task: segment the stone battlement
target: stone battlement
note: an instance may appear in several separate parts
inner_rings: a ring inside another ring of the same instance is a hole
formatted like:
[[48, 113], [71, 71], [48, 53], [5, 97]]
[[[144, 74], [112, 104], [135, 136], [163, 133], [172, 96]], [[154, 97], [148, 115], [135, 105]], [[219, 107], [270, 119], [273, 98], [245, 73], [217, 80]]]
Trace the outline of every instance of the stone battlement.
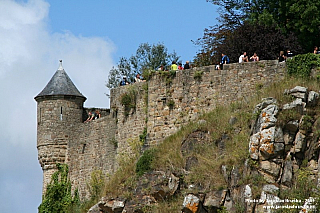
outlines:
[[[202, 67], [179, 71], [175, 73], [159, 71], [153, 72], [148, 82], [142, 82], [116, 88], [111, 90], [110, 99], [110, 109], [100, 109], [102, 118], [83, 124], [83, 115], [93, 108], [85, 109], [80, 103], [67, 100], [60, 100], [46, 99], [48, 94], [41, 95], [43, 92], [36, 97], [38, 104], [38, 144], [39, 160], [44, 172], [44, 188], [50, 180], [51, 175], [55, 170], [55, 162], [67, 163], [69, 167], [70, 178], [74, 188], [78, 188], [81, 197], [90, 197], [87, 187], [92, 172], [99, 169], [105, 174], [112, 174], [118, 166], [120, 157], [131, 154], [131, 148], [127, 141], [131, 139], [138, 139], [146, 128], [147, 136], [144, 146], [153, 146], [159, 144], [163, 139], [179, 130], [181, 126], [198, 118], [200, 114], [212, 110], [218, 105], [225, 105], [237, 100], [245, 100], [255, 92], [258, 85], [267, 85], [277, 80], [283, 79], [286, 70], [285, 64], [272, 61], [251, 62], [240, 64], [232, 64], [224, 65], [224, 70], [215, 70], [213, 66]], [[134, 104], [129, 107], [125, 107], [121, 99], [126, 95], [132, 94], [134, 98]], [[75, 96], [85, 99], [78, 91]]]

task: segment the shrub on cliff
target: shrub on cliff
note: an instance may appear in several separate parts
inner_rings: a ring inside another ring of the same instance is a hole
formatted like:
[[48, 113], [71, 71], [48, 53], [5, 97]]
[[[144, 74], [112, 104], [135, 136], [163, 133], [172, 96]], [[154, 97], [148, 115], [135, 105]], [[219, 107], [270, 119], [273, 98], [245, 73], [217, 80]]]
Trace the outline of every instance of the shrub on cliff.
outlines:
[[152, 169], [151, 166], [153, 161], [155, 157], [154, 152], [155, 154], [155, 150], [153, 149], [148, 149], [150, 150], [146, 150], [139, 159], [136, 165], [136, 173], [138, 176], [142, 176], [145, 173], [151, 170]]
[[71, 191], [71, 183], [68, 177], [68, 166], [65, 164], [57, 164], [57, 171], [53, 174], [51, 182], [47, 185], [46, 192], [43, 198], [43, 200], [39, 207], [38, 206], [39, 213], [55, 213], [59, 212], [62, 213], [66, 213], [70, 212], [70, 209], [76, 209], [76, 206], [79, 206], [79, 197], [76, 189], [74, 196], [72, 196]]
[[305, 78], [310, 76], [311, 70], [316, 67], [320, 67], [320, 56], [312, 53], [308, 53], [306, 54], [298, 55], [290, 59], [286, 62], [288, 70], [288, 74], [297, 77], [301, 77]]

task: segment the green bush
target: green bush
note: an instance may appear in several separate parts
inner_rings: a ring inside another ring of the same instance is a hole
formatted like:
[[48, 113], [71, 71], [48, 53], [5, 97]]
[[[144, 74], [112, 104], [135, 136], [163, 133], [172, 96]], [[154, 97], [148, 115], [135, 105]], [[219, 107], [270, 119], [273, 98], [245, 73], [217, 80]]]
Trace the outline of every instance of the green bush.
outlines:
[[153, 161], [155, 157], [154, 152], [155, 154], [155, 150], [153, 149], [149, 149], [144, 152], [139, 159], [136, 165], [136, 173], [138, 176], [142, 176], [145, 173], [152, 170], [152, 168], [151, 166]]
[[145, 127], [143, 133], [140, 135], [139, 136], [140, 141], [144, 144], [146, 140], [147, 134], [147, 127]]
[[66, 213], [70, 212], [70, 209], [76, 209], [76, 206], [80, 205], [79, 197], [76, 189], [73, 197], [71, 194], [71, 183], [68, 177], [68, 166], [65, 164], [57, 164], [57, 170], [52, 176], [51, 182], [47, 185], [46, 192], [43, 198], [43, 200], [39, 207], [38, 206], [39, 213], [55, 213], [57, 212]]
[[320, 66], [320, 56], [312, 53], [308, 53], [306, 54], [298, 55], [294, 57], [286, 62], [287, 66], [288, 74], [292, 76], [298, 77], [302, 77], [304, 78], [309, 77], [311, 72], [312, 68]]
[[174, 109], [173, 108], [175, 105], [175, 103], [173, 99], [169, 99], [171, 100], [168, 100], [167, 105], [170, 109]]
[[203, 71], [195, 71], [194, 75], [194, 79], [198, 81], [200, 81], [202, 79]]
[[101, 170], [96, 170], [91, 173], [91, 178], [89, 183], [88, 184], [89, 191], [91, 196], [91, 199], [96, 200], [102, 197], [102, 193], [105, 186], [106, 178], [104, 174], [103, 174]]
[[125, 112], [125, 116], [128, 116], [131, 109], [135, 109], [136, 107], [136, 102], [137, 92], [135, 87], [133, 86], [129, 86], [127, 92], [126, 92], [120, 96], [120, 100], [121, 104], [125, 107], [124, 114]]

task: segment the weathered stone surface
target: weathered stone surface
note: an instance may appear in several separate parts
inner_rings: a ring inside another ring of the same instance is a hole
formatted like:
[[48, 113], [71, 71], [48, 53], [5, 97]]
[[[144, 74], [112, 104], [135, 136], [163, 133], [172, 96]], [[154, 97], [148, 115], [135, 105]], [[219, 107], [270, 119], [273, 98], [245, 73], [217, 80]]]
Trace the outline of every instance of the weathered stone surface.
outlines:
[[293, 97], [301, 99], [304, 102], [306, 102], [308, 94], [308, 89], [304, 87], [298, 86], [296, 86], [296, 87], [290, 90], [285, 91], [285, 93], [293, 96]]
[[216, 191], [207, 193], [205, 197], [204, 204], [205, 207], [214, 207], [219, 208], [223, 205], [227, 192], [227, 190], [222, 190], [220, 191]]
[[271, 207], [274, 206], [274, 207], [278, 205], [278, 206], [284, 204], [280, 202], [279, 203], [280, 199], [279, 197], [272, 194], [269, 194], [264, 191], [263, 190], [260, 196], [260, 200], [262, 200], [262, 202], [258, 203], [260, 204], [256, 206], [256, 212], [261, 213], [271, 213], [273, 212], [272, 209], [268, 209], [266, 208], [267, 206]]
[[269, 143], [273, 143], [275, 140], [275, 127], [270, 127], [272, 128], [264, 129], [260, 132], [261, 137], [260, 140], [260, 144]]
[[261, 103], [257, 104], [255, 107], [254, 111], [253, 112], [254, 114], [257, 113], [269, 105], [274, 104], [278, 103], [277, 102], [276, 99], [275, 99], [271, 97], [267, 98], [263, 98]]
[[273, 143], [274, 145], [274, 151], [277, 156], [278, 154], [283, 152], [285, 147], [284, 143]]
[[280, 171], [280, 166], [277, 164], [273, 162], [267, 161], [261, 161], [260, 164], [260, 168], [266, 172], [276, 177], [279, 175]]
[[231, 171], [230, 178], [230, 187], [233, 188], [239, 185], [238, 184], [238, 183], [241, 177], [239, 171], [237, 167], [233, 167]]
[[100, 209], [98, 204], [96, 204], [90, 208], [87, 213], [101, 213]]
[[262, 118], [262, 122], [268, 123], [269, 122], [273, 122], [274, 124], [277, 120], [275, 116], [276, 116], [279, 110], [277, 105], [272, 104], [267, 106], [261, 111], [261, 115], [263, 119]]
[[288, 104], [286, 104], [283, 106], [283, 110], [287, 110], [294, 109], [301, 114], [303, 114], [305, 109], [306, 103], [302, 101], [303, 100], [299, 98], [297, 99], [296, 99], [292, 102]]
[[274, 194], [275, 195], [279, 193], [279, 187], [275, 186], [277, 185], [271, 184], [267, 184], [263, 186], [262, 190], [266, 193], [270, 194]]
[[251, 199], [252, 197], [252, 191], [250, 185], [246, 184], [248, 185], [245, 185], [243, 195], [245, 199]]
[[227, 172], [227, 166], [226, 165], [222, 165], [221, 167], [221, 171], [226, 183], [230, 182], [229, 181], [229, 176]]
[[[153, 171], [143, 175], [139, 180], [136, 188], [135, 193], [136, 197], [141, 198], [146, 195], [148, 195], [152, 196], [155, 200], [160, 201], [161, 201], [170, 197], [178, 190], [179, 186], [180, 183], [179, 178], [172, 174], [168, 174], [168, 176], [165, 172], [161, 171]], [[147, 188], [149, 190], [144, 190]]]
[[187, 213], [196, 213], [200, 212], [201, 204], [200, 199], [196, 196], [192, 194], [189, 194], [184, 198], [182, 212]]
[[275, 154], [275, 150], [274, 143], [271, 143], [267, 142], [263, 144], [262, 144], [259, 149], [260, 153], [259, 157], [264, 160], [268, 159]]
[[[288, 132], [285, 132], [284, 135], [284, 142], [286, 147], [288, 146], [289, 145], [293, 145], [294, 140], [295, 136], [296, 135]], [[288, 149], [286, 148], [286, 152], [287, 151], [291, 150], [290, 149], [290, 148]]]
[[254, 209], [255, 203], [254, 201], [253, 203], [252, 192], [250, 185], [245, 185], [243, 188], [243, 194], [245, 209], [247, 213], [252, 213]]
[[286, 124], [284, 128], [286, 132], [294, 133], [295, 134], [298, 129], [299, 125], [299, 121], [297, 120], [293, 121], [290, 121]]
[[319, 98], [319, 93], [312, 91], [310, 91], [308, 95], [308, 100], [307, 105], [311, 107], [316, 106], [318, 104]]
[[299, 131], [296, 135], [294, 143], [294, 151], [297, 152], [301, 152], [305, 150], [306, 146], [306, 136]]
[[99, 208], [104, 212], [111, 213], [122, 213], [123, 210], [125, 206], [125, 202], [122, 200], [113, 199], [109, 199], [103, 198], [98, 204]]
[[274, 141], [276, 143], [284, 143], [285, 141], [284, 142], [284, 137], [282, 129], [279, 127], [277, 127], [275, 132]]
[[229, 119], [229, 124], [232, 125], [234, 125], [237, 121], [238, 120], [237, 117], [233, 116]]
[[291, 159], [287, 159], [286, 161], [285, 159], [284, 166], [281, 180], [281, 184], [282, 183], [285, 185], [289, 186], [291, 183], [293, 175], [293, 161], [292, 163]]
[[271, 101], [269, 101], [261, 103], [256, 106], [254, 111], [253, 114], [261, 112], [260, 113], [257, 120], [255, 122], [252, 127], [252, 134], [254, 134], [264, 129], [266, 129], [275, 126], [276, 120], [277, 122], [276, 116], [278, 112], [278, 108], [275, 104], [267, 105], [267, 103], [272, 102], [273, 104], [273, 100]]

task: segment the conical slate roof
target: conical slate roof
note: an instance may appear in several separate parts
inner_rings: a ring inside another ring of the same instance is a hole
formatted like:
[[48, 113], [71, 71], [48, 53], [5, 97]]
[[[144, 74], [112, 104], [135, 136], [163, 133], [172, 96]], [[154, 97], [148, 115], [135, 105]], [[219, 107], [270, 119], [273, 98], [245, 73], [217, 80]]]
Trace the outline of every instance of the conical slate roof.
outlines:
[[46, 86], [35, 98], [37, 101], [37, 98], [47, 96], [67, 95], [68, 96], [75, 96], [84, 98], [86, 101], [86, 97], [82, 95], [73, 83], [65, 71], [62, 66], [62, 60], [60, 60], [60, 65], [58, 69]]

